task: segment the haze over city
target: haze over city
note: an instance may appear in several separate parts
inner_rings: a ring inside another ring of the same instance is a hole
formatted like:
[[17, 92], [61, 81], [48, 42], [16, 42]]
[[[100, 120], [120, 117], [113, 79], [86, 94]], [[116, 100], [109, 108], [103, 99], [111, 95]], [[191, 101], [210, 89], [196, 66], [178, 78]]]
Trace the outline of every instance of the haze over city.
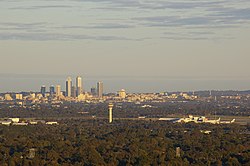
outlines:
[[250, 166], [250, 46], [250, 0], [27, 0], [0, 0], [0, 162], [1, 166], [31, 165], [114, 166], [146, 166], [171, 165], [246, 166]]
[[79, 75], [83, 76], [84, 87], [88, 90], [98, 81], [103, 81], [105, 86], [104, 92], [114, 92], [124, 87], [129, 92], [148, 92], [202, 90], [216, 89], [225, 90], [231, 89], [238, 90], [250, 89], [249, 60], [250, 26], [250, 2], [246, 0], [205, 0], [201, 1], [189, 0], [165, 0], [161, 1], [145, 0], [84, 0], [47, 1], [43, 0], [22, 2], [15, 0], [11, 1], [0, 1], [0, 92], [39, 90], [41, 85], [59, 84], [63, 85], [67, 76], [75, 76]]

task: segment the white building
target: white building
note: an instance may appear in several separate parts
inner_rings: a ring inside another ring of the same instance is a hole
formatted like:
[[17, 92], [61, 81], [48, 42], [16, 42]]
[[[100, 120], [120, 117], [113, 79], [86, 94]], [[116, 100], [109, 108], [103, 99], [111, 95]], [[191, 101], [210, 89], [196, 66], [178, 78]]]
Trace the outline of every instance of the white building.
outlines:
[[51, 121], [53, 122], [46, 122], [47, 125], [58, 125], [58, 122], [57, 122]]
[[76, 96], [79, 96], [83, 91], [82, 82], [82, 78], [79, 76], [77, 76], [76, 79]]
[[10, 119], [13, 123], [17, 123], [21, 120], [18, 118], [9, 118], [9, 121]]
[[8, 101], [14, 100], [13, 99], [10, 94], [5, 94], [4, 99]]
[[11, 120], [2, 120], [4, 121], [0, 121], [1, 126], [2, 125], [6, 125], [8, 126], [13, 122]]
[[123, 89], [122, 89], [118, 92], [118, 96], [123, 99], [127, 98], [126, 97], [126, 91]]

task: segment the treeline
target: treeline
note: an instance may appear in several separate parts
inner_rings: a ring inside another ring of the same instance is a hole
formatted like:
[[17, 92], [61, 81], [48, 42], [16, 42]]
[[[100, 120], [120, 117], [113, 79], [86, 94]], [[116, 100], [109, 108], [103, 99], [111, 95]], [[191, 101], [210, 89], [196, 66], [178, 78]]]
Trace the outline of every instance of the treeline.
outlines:
[[[192, 101], [188, 102], [158, 103], [153, 103], [149, 104], [153, 107], [147, 108], [142, 107], [144, 104], [149, 105], [147, 103], [143, 103], [139, 105], [132, 103], [116, 103], [114, 107], [114, 118], [127, 118], [131, 117], [136, 118], [139, 116], [146, 116], [150, 118], [155, 118], [166, 117], [170, 115], [182, 115], [182, 116], [191, 114], [194, 115], [200, 115], [207, 116], [217, 114], [217, 115], [246, 116], [250, 116], [250, 104], [245, 104], [239, 105], [242, 107], [234, 107], [235, 103], [220, 103], [220, 104], [212, 102], [201, 102]], [[33, 107], [25, 107], [27, 108], [19, 107], [14, 107], [2, 106], [0, 109], [0, 117], [27, 117], [31, 118], [33, 117], [37, 118], [56, 117], [89, 117], [93, 116], [102, 117], [107, 117], [108, 113], [108, 103], [88, 104], [90, 103], [65, 103], [57, 107], [53, 107], [48, 104], [39, 104]]]
[[[98, 165], [139, 165], [143, 166], [152, 165], [246, 165], [250, 165], [250, 126], [228, 125], [193, 124], [175, 124], [157, 121], [116, 121], [111, 124], [101, 120], [70, 120], [66, 121], [60, 121], [60, 125], [50, 126], [45, 125], [29, 126], [0, 126], [0, 166], [29, 165], [83, 165], [87, 166]], [[180, 146], [180, 156], [176, 155], [176, 148]], [[210, 130], [211, 134], [205, 134], [200, 131]], [[31, 149], [35, 150], [31, 156]]]

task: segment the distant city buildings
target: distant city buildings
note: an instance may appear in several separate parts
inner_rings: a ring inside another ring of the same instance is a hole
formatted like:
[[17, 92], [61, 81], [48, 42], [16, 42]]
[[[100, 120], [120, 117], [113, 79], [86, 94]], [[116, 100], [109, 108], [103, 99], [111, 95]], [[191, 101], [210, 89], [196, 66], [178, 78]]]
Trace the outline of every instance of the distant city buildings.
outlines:
[[56, 96], [58, 96], [56, 97], [61, 96], [61, 86], [60, 85], [56, 85]]
[[23, 100], [23, 95], [21, 94], [16, 94], [15, 97], [16, 95], [16, 100]]
[[70, 77], [68, 77], [66, 83], [66, 97], [71, 97], [72, 93], [71, 94], [72, 86], [72, 81]]
[[[7, 104], [11, 108], [16, 107], [20, 107], [33, 109], [33, 106], [39, 107], [43, 104], [50, 105], [53, 107], [60, 108], [60, 104], [67, 104], [80, 102], [89, 103], [117, 103], [115, 108], [120, 108], [122, 103], [133, 103], [137, 105], [141, 108], [154, 109], [154, 103], [180, 103], [180, 104], [194, 101], [201, 102], [217, 103], [220, 109], [235, 109], [236, 111], [247, 108], [239, 104], [234, 105], [230, 105], [233, 101], [242, 102], [250, 100], [250, 93], [242, 92], [240, 95], [239, 92], [218, 92], [216, 91], [211, 94], [215, 95], [210, 97], [209, 92], [176, 92], [148, 93], [127, 93], [123, 88], [115, 93], [107, 93], [103, 95], [103, 82], [98, 82], [96, 87], [92, 87], [89, 91], [76, 95], [77, 90], [75, 82], [71, 81], [71, 77], [64, 80], [67, 82], [63, 89], [61, 89], [61, 85], [50, 86], [49, 91], [46, 92], [46, 87], [42, 86], [37, 92], [24, 92], [16, 93], [12, 92], [4, 93], [0, 93], [0, 104]], [[232, 121], [225, 121], [215, 122], [222, 124], [233, 123], [233, 119]]]
[[83, 91], [82, 82], [82, 78], [79, 76], [77, 76], [76, 79], [76, 96], [79, 96]]
[[102, 98], [103, 96], [103, 82], [98, 82], [97, 85], [97, 94], [98, 98]]
[[5, 94], [4, 97], [5, 100], [9, 101], [13, 100], [13, 99], [10, 94]]
[[43, 85], [41, 88], [41, 93], [43, 96], [44, 97], [45, 97], [46, 91], [46, 86]]
[[96, 96], [97, 94], [96, 88], [94, 87], [92, 87], [91, 90], [91, 95]]
[[[45, 85], [41, 86], [40, 93], [38, 92], [34, 93], [30, 93], [30, 95], [25, 97], [25, 101], [27, 99], [35, 101], [39, 100], [43, 100], [43, 102], [47, 102], [53, 100], [59, 100], [64, 101], [62, 100], [69, 101], [75, 101], [77, 102], [89, 100], [94, 100], [98, 101], [99, 100], [103, 100], [103, 84], [102, 82], [98, 82], [96, 87], [92, 87], [89, 92], [84, 92], [83, 90], [83, 86], [82, 77], [78, 76], [77, 76], [74, 84], [73, 82], [71, 78], [72, 77], [68, 77], [65, 82], [65, 90], [66, 91], [62, 90], [61, 85], [56, 85], [55, 88], [52, 84], [49, 88], [49, 92], [46, 92], [46, 87]], [[12, 100], [12, 96], [7, 94], [4, 100]], [[21, 100], [23, 98], [19, 97], [14, 98], [17, 100], [17, 99]]]
[[123, 99], [127, 98], [126, 97], [126, 91], [123, 89], [122, 89], [118, 92], [118, 96]]
[[[84, 92], [83, 88], [83, 84], [82, 77], [78, 76], [75, 78], [75, 82], [72, 81], [71, 77], [67, 77], [65, 81], [65, 90], [60, 84], [54, 85], [56, 86], [52, 85], [47, 89], [45, 88], [48, 88], [44, 85], [41, 86], [39, 91], [35, 92], [23, 92], [19, 94], [20, 93], [6, 93], [0, 94], [0, 101], [14, 101], [14, 103], [16, 99], [16, 104], [21, 105], [28, 102], [23, 102], [26, 101], [34, 103], [46, 103], [54, 101], [73, 101], [77, 102], [84, 101], [102, 102], [108, 99], [110, 97], [104, 97], [103, 94], [103, 88], [104, 90], [103, 83], [102, 81], [97, 82], [96, 87], [92, 87], [88, 93], [88, 91]], [[121, 94], [122, 99], [126, 97], [125, 90], [124, 92], [125, 93]]]
[[76, 90], [76, 86], [72, 86], [71, 89], [71, 95], [74, 99], [75, 98], [77, 97]]
[[50, 91], [50, 96], [53, 96], [55, 92], [55, 88], [52, 84], [50, 87], [49, 93]]
[[[50, 88], [50, 92], [44, 93], [44, 89], [40, 92], [33, 92], [27, 93], [29, 92], [19, 93], [6, 93], [0, 96], [0, 100], [9, 101], [17, 100], [17, 104], [21, 105], [23, 101], [32, 101], [33, 103], [40, 102], [63, 101], [72, 101], [79, 102], [83, 101], [90, 102], [103, 102], [107, 101], [114, 102], [132, 102], [136, 103], [149, 102], [162, 102], [184, 100], [182, 101], [189, 100], [199, 100], [198, 96], [194, 96], [190, 93], [169, 93], [171, 94], [163, 93], [128, 93], [123, 89], [122, 89], [116, 93], [110, 93], [103, 96], [103, 82], [97, 82], [97, 88], [93, 87], [91, 88], [90, 92], [86, 92], [82, 93], [77, 96], [76, 93], [77, 91], [75, 86], [71, 86], [72, 82], [68, 78], [66, 81], [66, 91], [62, 91], [61, 85], [56, 85], [56, 87], [52, 86]], [[232, 95], [229, 99], [242, 99], [238, 96], [234, 97]], [[221, 98], [226, 98], [226, 96], [221, 96]], [[209, 100], [213, 99], [210, 96]], [[53, 92], [55, 88], [55, 93]]]
[[[201, 100], [217, 101], [221, 99], [230, 99], [241, 100], [243, 96], [237, 95], [220, 95], [219, 99], [215, 96], [210, 96], [209, 92], [205, 93], [198, 97], [198, 92], [181, 92], [169, 93], [165, 92], [159, 93], [127, 93], [124, 88], [120, 90], [115, 93], [110, 93], [103, 95], [104, 87], [103, 82], [100, 81], [93, 87], [88, 91], [83, 92], [83, 84], [81, 76], [77, 76], [72, 82], [72, 77], [68, 77], [65, 81], [65, 88], [62, 89], [60, 85], [53, 86], [52, 84], [49, 88], [49, 91], [46, 91], [46, 85], [41, 86], [41, 89], [37, 92], [8, 93], [4, 93], [0, 94], [0, 101], [5, 101], [10, 103], [14, 103], [18, 105], [22, 105], [30, 102], [33, 103], [42, 103], [61, 102], [65, 101], [70, 102], [90, 102], [94, 103], [103, 102], [110, 102], [114, 103], [119, 102], [126, 102], [131, 103], [129, 102], [139, 103], [150, 102], [154, 103], [165, 102], [173, 101], [173, 102], [177, 101], [181, 101], [185, 102], [195, 100]], [[214, 91], [213, 94], [214, 95], [219, 92]], [[207, 98], [204, 99], [205, 95]]]

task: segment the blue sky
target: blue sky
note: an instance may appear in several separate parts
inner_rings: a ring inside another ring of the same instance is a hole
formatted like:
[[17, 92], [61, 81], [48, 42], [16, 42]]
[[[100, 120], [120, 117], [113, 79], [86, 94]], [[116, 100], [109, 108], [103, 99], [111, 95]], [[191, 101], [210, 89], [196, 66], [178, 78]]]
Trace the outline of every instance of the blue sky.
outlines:
[[[250, 67], [249, 63], [250, 59], [250, 1], [246, 0], [112, 0], [29, 0], [25, 1], [11, 0], [0, 0], [0, 7], [0, 91], [6, 91], [37, 90], [41, 84], [64, 84], [64, 77], [80, 75], [85, 79], [87, 90], [99, 80], [106, 80], [106, 91], [115, 91], [122, 87], [130, 91], [152, 91], [218, 89], [250, 89]], [[25, 75], [28, 79], [21, 78]], [[10, 79], [13, 83], [9, 84]]]

